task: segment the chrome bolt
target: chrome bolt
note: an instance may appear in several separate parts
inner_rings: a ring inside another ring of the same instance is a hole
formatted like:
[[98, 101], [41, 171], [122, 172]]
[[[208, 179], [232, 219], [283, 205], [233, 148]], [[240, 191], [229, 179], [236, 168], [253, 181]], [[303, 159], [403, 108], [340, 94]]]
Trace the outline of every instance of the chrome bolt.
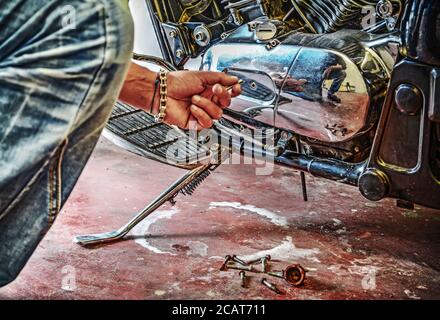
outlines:
[[232, 260], [232, 257], [230, 255], [226, 255], [228, 256], [225, 256], [225, 260], [220, 269], [220, 271], [225, 271], [229, 268], [227, 268], [227, 263]]
[[265, 273], [271, 276], [283, 279], [285, 278], [284, 275], [284, 271], [273, 271]]
[[243, 266], [247, 266], [250, 265], [246, 262], [240, 259], [235, 255], [233, 255], [232, 258], [232, 260], [238, 263]]
[[244, 271], [255, 272], [259, 272], [256, 270], [251, 266], [247, 266], [237, 265], [227, 264], [226, 267], [226, 269], [242, 270]]
[[239, 272], [240, 277], [241, 281], [241, 287], [245, 288], [246, 286], [246, 275], [245, 270], [244, 272], [243, 270]]
[[257, 23], [255, 22], [252, 22], [248, 23], [249, 32], [250, 31], [254, 31], [256, 29], [257, 25]]
[[391, 17], [390, 16], [387, 20], [387, 26], [388, 30], [392, 31], [393, 30], [395, 29], [397, 22], [395, 18]]
[[261, 260], [261, 265], [263, 274], [264, 273], [266, 273], [267, 269], [267, 257], [263, 257]]
[[179, 49], [175, 52], [176, 57], [181, 58], [185, 55], [184, 54], [183, 50]]
[[390, 17], [393, 13], [394, 10], [392, 2], [388, 0], [381, 0], [376, 6], [376, 11], [378, 12], [379, 16], [380, 17], [384, 19]]
[[[252, 265], [254, 264], [261, 263], [263, 258], [257, 258], [259, 259], [252, 260], [247, 262], [248, 265]], [[266, 255], [265, 257], [267, 261], [270, 261], [271, 260], [271, 256], [270, 255]]]
[[280, 290], [273, 284], [269, 282], [268, 282], [266, 278], [263, 278], [261, 281], [262, 284], [268, 288], [276, 293], [281, 295], [282, 294], [284, 293]]
[[194, 38], [198, 41], [202, 41], [206, 39], [206, 35], [202, 32], [197, 32], [194, 37], [196, 37]]
[[169, 36], [172, 38], [175, 38], [177, 36], [177, 32], [174, 30], [173, 30], [169, 32]]

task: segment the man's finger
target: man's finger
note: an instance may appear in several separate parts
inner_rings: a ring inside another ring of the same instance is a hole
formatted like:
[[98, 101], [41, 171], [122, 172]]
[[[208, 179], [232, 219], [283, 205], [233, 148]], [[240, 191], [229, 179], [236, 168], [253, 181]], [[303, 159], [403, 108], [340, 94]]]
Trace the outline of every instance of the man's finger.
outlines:
[[230, 76], [223, 72], [201, 71], [197, 73], [197, 74], [205, 86], [208, 85], [214, 85], [218, 83], [222, 84], [224, 86], [229, 86], [237, 84], [239, 80], [239, 78], [235, 76]]
[[197, 96], [193, 96], [192, 101], [193, 104], [198, 107], [203, 109], [212, 119], [219, 119], [221, 118], [223, 114], [223, 110], [215, 103], [209, 99], [204, 98], [200, 96], [196, 95]]
[[225, 108], [229, 106], [231, 102], [231, 93], [223, 86], [219, 84], [215, 84], [213, 88], [213, 92], [215, 96], [218, 100], [218, 102], [221, 106], [221, 107]]
[[192, 114], [197, 120], [200, 125], [204, 128], [211, 128], [213, 124], [213, 120], [210, 117], [207, 112], [206, 112], [202, 109], [192, 104], [190, 108], [190, 110]]
[[241, 86], [240, 84], [235, 84], [232, 88], [231, 92], [231, 96], [234, 97], [238, 96], [240, 95], [242, 91]]
[[184, 129], [199, 131], [201, 131], [204, 129], [206, 129], [202, 126], [201, 126], [197, 119], [191, 114], [190, 115], [187, 125]]

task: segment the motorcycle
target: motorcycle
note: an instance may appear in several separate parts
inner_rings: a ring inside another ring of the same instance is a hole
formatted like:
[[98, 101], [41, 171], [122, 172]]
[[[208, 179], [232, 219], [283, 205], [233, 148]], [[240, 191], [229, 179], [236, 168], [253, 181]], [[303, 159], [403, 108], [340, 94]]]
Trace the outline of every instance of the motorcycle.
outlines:
[[163, 1], [147, 0], [147, 6], [164, 59], [134, 53], [133, 59], [150, 63], [170, 71], [183, 69], [190, 59], [201, 58], [200, 70], [229, 72], [242, 80], [242, 94], [233, 100], [232, 105], [208, 132], [196, 133], [181, 130], [168, 124], [155, 122], [153, 115], [120, 102], [116, 104], [104, 134], [122, 148], [157, 161], [189, 170], [186, 174], [167, 189], [123, 227], [113, 232], [75, 237], [81, 246], [112, 241], [123, 237], [138, 223], [167, 201], [174, 202], [178, 194], [191, 195], [199, 184], [234, 152], [259, 159], [271, 159], [275, 164], [301, 171], [304, 201], [307, 197], [305, 173], [358, 187], [362, 195], [373, 202], [387, 197], [396, 199], [399, 207], [413, 208], [414, 204], [440, 209], [440, 2], [435, 0], [172, 0]]

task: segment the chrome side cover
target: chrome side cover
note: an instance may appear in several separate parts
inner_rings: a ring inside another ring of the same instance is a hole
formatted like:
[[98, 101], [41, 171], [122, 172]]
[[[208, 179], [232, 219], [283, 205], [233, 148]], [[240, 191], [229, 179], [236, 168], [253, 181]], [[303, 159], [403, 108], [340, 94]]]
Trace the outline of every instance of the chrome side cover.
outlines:
[[372, 120], [379, 112], [380, 106], [374, 104], [374, 97], [384, 92], [389, 79], [389, 69], [380, 56], [386, 54], [386, 49], [379, 52], [363, 44], [371, 36], [358, 31], [344, 31], [327, 35], [293, 34], [277, 42], [272, 41], [260, 41], [254, 27], [244, 26], [232, 34], [225, 40], [209, 49], [204, 56], [201, 68], [205, 70], [221, 71], [225, 69], [244, 80], [242, 96], [233, 100], [232, 110], [243, 112], [262, 122], [297, 133], [304, 136], [325, 142], [339, 142], [349, 140], [372, 126]]

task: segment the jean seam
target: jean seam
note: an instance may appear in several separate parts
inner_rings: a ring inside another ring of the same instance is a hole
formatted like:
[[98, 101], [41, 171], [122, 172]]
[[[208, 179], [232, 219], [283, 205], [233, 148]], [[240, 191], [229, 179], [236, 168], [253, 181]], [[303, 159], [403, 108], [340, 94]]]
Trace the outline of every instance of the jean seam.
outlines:
[[49, 194], [49, 202], [48, 219], [49, 225], [53, 223], [58, 215], [61, 209], [62, 175], [62, 164], [64, 157], [65, 151], [68, 145], [69, 141], [67, 137], [59, 147], [56, 157], [53, 160], [49, 170], [49, 182], [48, 186]]
[[54, 204], [53, 206], [54, 198], [54, 183], [53, 179], [54, 173], [54, 168], [53, 161], [52, 160], [49, 168], [48, 187], [48, 194], [49, 198], [48, 203], [49, 208], [48, 209], [49, 212], [48, 217], [49, 223], [51, 223], [52, 218], [54, 214], [53, 212]]
[[56, 151], [51, 154], [43, 164], [32, 177], [27, 183], [25, 186], [19, 193], [11, 202], [0, 214], [0, 220], [19, 202], [26, 192], [28, 192], [31, 187], [38, 179], [44, 171], [50, 164], [51, 159], [55, 153]]

